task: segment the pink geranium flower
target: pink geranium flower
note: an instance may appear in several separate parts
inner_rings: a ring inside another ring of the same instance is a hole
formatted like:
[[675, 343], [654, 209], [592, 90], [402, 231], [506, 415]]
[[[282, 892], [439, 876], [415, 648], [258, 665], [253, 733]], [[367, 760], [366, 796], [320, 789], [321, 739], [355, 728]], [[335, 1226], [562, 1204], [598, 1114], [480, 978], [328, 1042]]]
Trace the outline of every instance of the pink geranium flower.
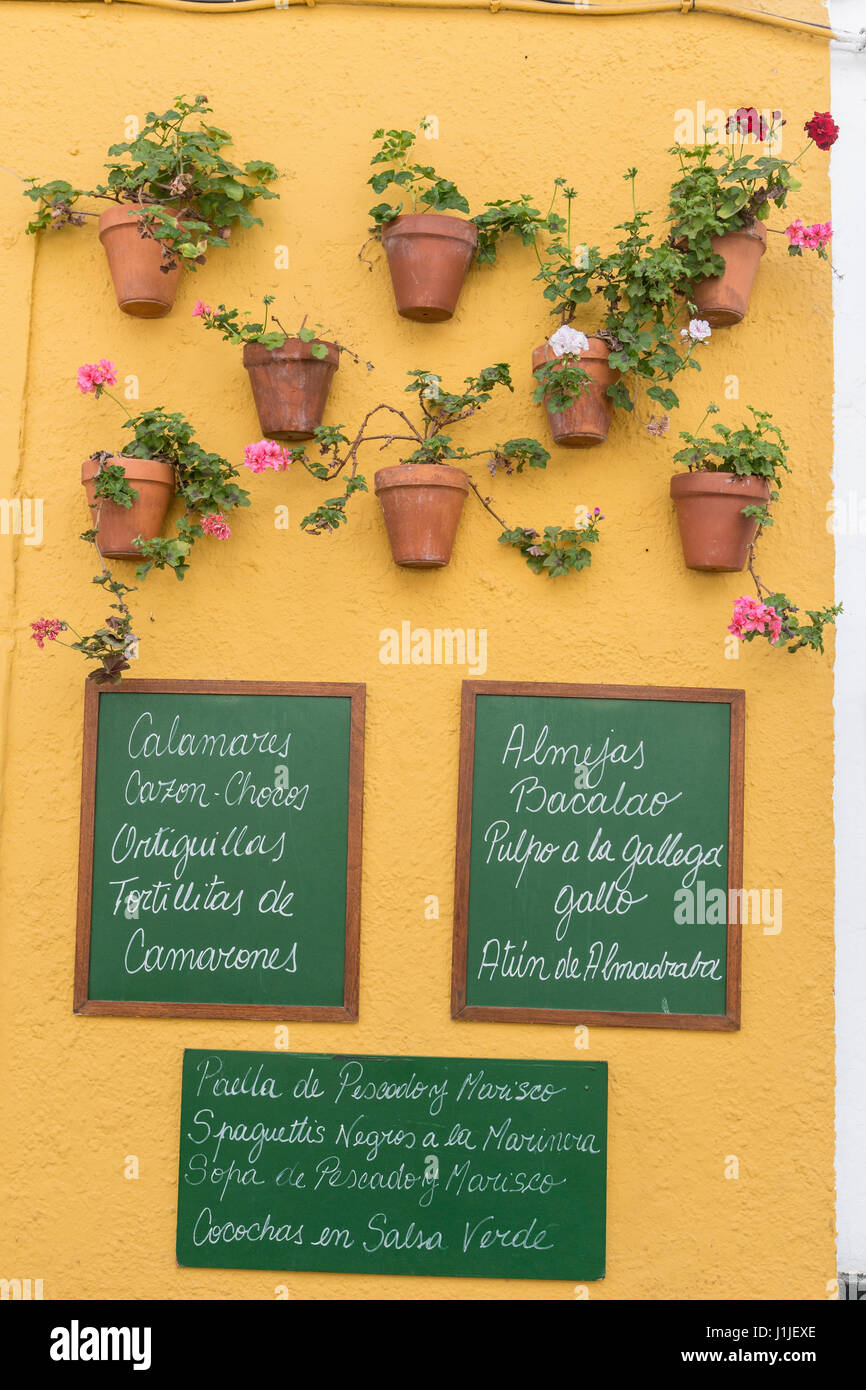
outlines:
[[768, 636], [771, 642], [777, 641], [781, 635], [782, 619], [773, 607], [748, 596], [742, 596], [735, 601], [732, 621], [727, 630], [744, 642], [751, 633]]
[[818, 223], [807, 226], [798, 218], [785, 229], [790, 244], [801, 249], [813, 249], [820, 250], [826, 247], [833, 235], [832, 222]]
[[30, 623], [32, 630], [31, 635], [40, 649], [44, 648], [45, 640], [54, 641], [60, 632], [66, 629], [66, 625], [64, 621], [48, 618], [44, 618]]
[[84, 364], [78, 368], [76, 382], [79, 389], [83, 394], [101, 394], [101, 389], [108, 385], [115, 385], [117, 380], [115, 365], [107, 359], [101, 359], [97, 364]]
[[244, 450], [244, 464], [252, 473], [261, 473], [271, 468], [277, 471], [285, 471], [290, 466], [292, 459], [291, 451], [273, 440], [263, 439], [256, 443], [246, 446]]
[[202, 530], [206, 534], [222, 540], [230, 538], [231, 532], [230, 527], [223, 517], [218, 513], [211, 513], [204, 516], [201, 522]]
[[212, 312], [211, 306], [207, 305], [200, 299], [196, 301], [192, 316], [199, 317], [209, 316]]

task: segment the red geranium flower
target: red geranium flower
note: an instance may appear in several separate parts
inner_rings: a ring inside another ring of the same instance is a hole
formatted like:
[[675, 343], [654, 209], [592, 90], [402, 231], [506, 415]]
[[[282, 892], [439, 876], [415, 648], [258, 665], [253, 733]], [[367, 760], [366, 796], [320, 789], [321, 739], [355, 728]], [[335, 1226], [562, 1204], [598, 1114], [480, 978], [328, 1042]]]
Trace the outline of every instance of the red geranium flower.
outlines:
[[786, 124], [781, 119], [781, 111], [774, 111], [769, 121], [754, 107], [749, 108], [741, 107], [727, 119], [727, 134], [755, 135], [760, 142], [766, 142], [776, 124]]
[[819, 113], [815, 112], [812, 118], [805, 123], [804, 129], [820, 150], [829, 150], [836, 141], [839, 134], [839, 128], [833, 119], [830, 112]]
[[757, 109], [753, 107], [749, 108], [741, 107], [728, 119], [727, 130], [729, 134], [739, 133], [743, 135], [757, 133], [761, 124], [761, 116]]

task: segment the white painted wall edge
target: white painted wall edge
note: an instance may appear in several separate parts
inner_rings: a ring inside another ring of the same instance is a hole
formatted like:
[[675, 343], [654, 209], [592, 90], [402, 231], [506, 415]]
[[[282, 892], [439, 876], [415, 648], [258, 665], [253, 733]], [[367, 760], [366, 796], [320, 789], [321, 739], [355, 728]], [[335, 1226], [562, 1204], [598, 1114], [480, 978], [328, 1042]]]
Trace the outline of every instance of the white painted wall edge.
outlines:
[[[831, 153], [833, 263], [844, 279], [834, 281], [834, 377], [833, 522], [836, 543], [835, 588], [845, 610], [837, 629], [834, 716], [835, 767], [834, 784], [836, 882], [835, 905], [836, 973], [836, 1065], [837, 1270], [848, 1274], [866, 1272], [866, 55], [831, 47], [831, 110], [841, 134]], [[866, 0], [830, 0], [827, 11], [833, 28], [857, 31], [866, 27]]]

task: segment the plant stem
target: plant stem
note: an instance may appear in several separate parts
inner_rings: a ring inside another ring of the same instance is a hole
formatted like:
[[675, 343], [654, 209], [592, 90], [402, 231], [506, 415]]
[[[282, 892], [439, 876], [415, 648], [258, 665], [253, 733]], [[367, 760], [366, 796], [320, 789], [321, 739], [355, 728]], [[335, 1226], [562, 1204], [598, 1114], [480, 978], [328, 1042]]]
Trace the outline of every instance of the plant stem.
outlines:
[[753, 542], [750, 542], [747, 568], [755, 584], [758, 598], [763, 601], [764, 595], [770, 594], [771, 590], [763, 586], [762, 582], [755, 569], [755, 544], [762, 533], [762, 529], [760, 526]]
[[490, 499], [486, 499], [481, 493], [478, 487], [470, 475], [466, 474], [467, 480], [470, 488], [481, 504], [496, 521], [506, 530], [510, 529], [507, 524], [496, 512], [490, 503]]

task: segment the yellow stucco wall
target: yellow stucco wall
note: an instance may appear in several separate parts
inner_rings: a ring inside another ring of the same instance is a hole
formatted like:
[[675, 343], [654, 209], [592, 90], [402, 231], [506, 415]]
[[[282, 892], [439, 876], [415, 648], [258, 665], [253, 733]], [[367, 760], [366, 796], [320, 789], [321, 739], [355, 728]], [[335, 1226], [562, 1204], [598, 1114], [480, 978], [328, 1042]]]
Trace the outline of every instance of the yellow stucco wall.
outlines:
[[[548, 472], [501, 482], [497, 499], [515, 522], [570, 524], [577, 503], [600, 504], [608, 519], [590, 572], [554, 583], [532, 576], [478, 507], [468, 504], [450, 569], [409, 573], [393, 566], [374, 498], [356, 499], [349, 528], [331, 540], [305, 538], [295, 524], [323, 494], [300, 472], [248, 479], [254, 501], [225, 548], [203, 541], [185, 583], [153, 574], [135, 598], [144, 640], [134, 676], [365, 680], [368, 700], [360, 1022], [292, 1025], [291, 1050], [608, 1059], [611, 1076], [608, 1275], [590, 1298], [826, 1298], [833, 1273], [831, 657], [789, 656], [757, 643], [726, 659], [725, 626], [744, 577], [685, 572], [667, 492], [675, 437], [655, 441], [618, 416], [606, 447], [585, 454], [557, 451]], [[8, 619], [2, 868], [2, 1164], [10, 1205], [0, 1223], [0, 1275], [44, 1279], [45, 1298], [272, 1298], [277, 1274], [177, 1269], [174, 1236], [180, 1068], [183, 1047], [272, 1048], [271, 1024], [74, 1018], [72, 988], [84, 664], [72, 652], [36, 650], [27, 623], [46, 612], [85, 622], [102, 617], [88, 549], [76, 539], [86, 520], [78, 469], [87, 454], [120, 442], [114, 406], [77, 396], [75, 367], [105, 355], [140, 379], [141, 401], [187, 412], [205, 445], [236, 459], [259, 431], [239, 354], [190, 317], [195, 297], [253, 306], [263, 292], [327, 325], [376, 364], [374, 373], [343, 364], [326, 418], [351, 424], [373, 401], [395, 398], [410, 367], [431, 368], [452, 382], [496, 359], [512, 363], [517, 389], [466, 431], [467, 442], [545, 432], [530, 392], [529, 354], [549, 326], [528, 250], [508, 246], [496, 271], [473, 270], [454, 322], [428, 327], [396, 318], [385, 264], [361, 265], [372, 129], [435, 113], [441, 130], [430, 156], [475, 202], [525, 190], [542, 198], [559, 172], [578, 187], [577, 239], [605, 244], [628, 211], [624, 169], [639, 166], [641, 206], [662, 208], [677, 108], [782, 107], [792, 155], [805, 117], [829, 106], [827, 45], [768, 28], [700, 16], [620, 19], [329, 7], [210, 18], [114, 4], [3, 4], [0, 39], [7, 49], [2, 194], [4, 357], [0, 387], [1, 493], [45, 498], [43, 547], [0, 536], [0, 604]], [[490, 678], [736, 686], [747, 690], [745, 884], [784, 889], [783, 932], [743, 931], [743, 1031], [731, 1035], [593, 1028], [588, 1052], [575, 1052], [572, 1028], [450, 1022], [449, 985], [460, 669], [382, 666], [378, 633], [408, 618], [415, 626], [487, 628]], [[126, 116], [204, 90], [243, 157], [273, 158], [285, 173], [281, 201], [264, 204], [265, 223], [183, 282], [174, 314], [158, 323], [129, 320], [117, 310], [94, 229], [26, 240], [17, 173], [93, 181]], [[808, 605], [832, 600], [832, 543], [824, 526], [831, 456], [831, 306], [827, 266], [788, 259], [782, 239], [772, 237], [746, 323], [716, 334], [684, 388], [676, 428], [692, 427], [734, 373], [741, 392], [722, 417], [736, 423], [747, 402], [770, 408], [789, 436], [793, 473], [760, 561], [763, 575]], [[288, 1275], [292, 1296], [318, 1299], [573, 1299], [567, 1283]], [[794, 215], [824, 220], [829, 201], [826, 156], [810, 153]], [[424, 921], [426, 894], [441, 896], [440, 921]], [[291, 530], [274, 529], [274, 506], [290, 506]], [[290, 247], [289, 271], [274, 270], [274, 246]], [[792, 12], [822, 21], [820, 5], [800, 0]], [[139, 1156], [140, 1179], [124, 1180], [124, 1159]], [[725, 1180], [727, 1156], [739, 1157], [740, 1179]]]

